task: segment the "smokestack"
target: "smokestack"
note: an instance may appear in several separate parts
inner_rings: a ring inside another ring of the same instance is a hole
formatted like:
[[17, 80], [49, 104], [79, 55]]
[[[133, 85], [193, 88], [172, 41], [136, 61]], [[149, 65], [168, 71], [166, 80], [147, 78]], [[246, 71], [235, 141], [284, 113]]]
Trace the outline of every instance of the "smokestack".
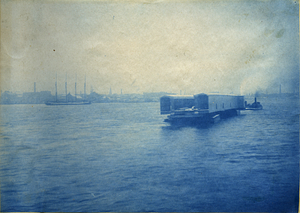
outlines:
[[122, 88], [121, 90], [121, 96], [122, 94]]
[[65, 89], [66, 99], [66, 103], [68, 101], [67, 96], [67, 82], [65, 82]]
[[279, 94], [281, 94], [281, 83], [279, 89]]
[[34, 93], [36, 93], [36, 82], [34, 82]]
[[112, 91], [110, 86], [109, 96], [110, 95], [112, 95]]

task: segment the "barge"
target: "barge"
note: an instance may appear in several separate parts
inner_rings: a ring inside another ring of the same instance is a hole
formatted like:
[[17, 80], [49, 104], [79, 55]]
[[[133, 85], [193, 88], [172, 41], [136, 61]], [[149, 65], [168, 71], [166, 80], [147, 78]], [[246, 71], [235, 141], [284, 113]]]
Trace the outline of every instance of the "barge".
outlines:
[[202, 94], [185, 96], [179, 95], [172, 95], [164, 96], [160, 98], [160, 110], [161, 114], [168, 114], [167, 118], [163, 121], [171, 123], [192, 124], [209, 123], [214, 123], [218, 121], [222, 118], [230, 117], [235, 115], [239, 115], [241, 110], [245, 110], [244, 100], [244, 96], [229, 95], [209, 94], [200, 93]]

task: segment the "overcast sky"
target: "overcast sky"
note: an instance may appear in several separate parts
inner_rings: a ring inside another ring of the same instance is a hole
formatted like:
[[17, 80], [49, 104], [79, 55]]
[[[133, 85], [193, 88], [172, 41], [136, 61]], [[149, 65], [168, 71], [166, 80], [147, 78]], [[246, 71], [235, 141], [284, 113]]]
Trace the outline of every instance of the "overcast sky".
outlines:
[[87, 79], [87, 92], [93, 86], [94, 91], [104, 94], [109, 92], [109, 87], [115, 93], [136, 93], [165, 91], [177, 93], [181, 90], [188, 94], [211, 92], [242, 94], [253, 93], [258, 90], [266, 92], [278, 92], [279, 85], [282, 84], [282, 92], [292, 92], [299, 87], [299, 2], [294, 0], [257, 1], [253, 0], [201, 1], [129, 1], [121, 3], [117, 1], [27, 1], [1, 0], [1, 90], [28, 92], [33, 91], [33, 85], [36, 81], [38, 91], [48, 90], [54, 92], [55, 78], [57, 72], [59, 94], [64, 92], [64, 83], [68, 75], [68, 90], [74, 94], [74, 83], [77, 75], [78, 89], [83, 91], [84, 75]]

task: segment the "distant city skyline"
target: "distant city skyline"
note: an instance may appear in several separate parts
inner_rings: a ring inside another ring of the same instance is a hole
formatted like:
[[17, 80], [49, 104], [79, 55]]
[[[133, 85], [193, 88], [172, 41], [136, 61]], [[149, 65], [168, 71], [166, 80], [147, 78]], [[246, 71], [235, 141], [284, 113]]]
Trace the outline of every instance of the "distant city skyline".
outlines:
[[[295, 88], [294, 91], [286, 91], [284, 86], [284, 90], [282, 90], [282, 85], [280, 84], [278, 88], [278, 91], [274, 90], [271, 91], [267, 89], [263, 91], [264, 90], [258, 90], [254, 93], [246, 93], [242, 95], [250, 95], [248, 94], [254, 95], [255, 93], [270, 94], [299, 93], [299, 90]], [[109, 91], [105, 91], [101, 93], [96, 93], [103, 95], [117, 95], [136, 94], [148, 94], [163, 93], [167, 93], [169, 92], [163, 91], [153, 92], [133, 93], [124, 93], [122, 89], [118, 92], [119, 91], [113, 91], [113, 88], [110, 88]], [[32, 91], [19, 91], [1, 90], [1, 93], [8, 92], [10, 92], [18, 94], [28, 93], [37, 92], [51, 92], [52, 95], [55, 95], [55, 88], [54, 91], [48, 90], [38, 90], [36, 82], [34, 82], [33, 89]], [[197, 94], [202, 92], [200, 92], [191, 94], [188, 94], [184, 91], [180, 90], [180, 91], [172, 93], [172, 94], [183, 95], [192, 95]], [[77, 87], [77, 95], [81, 95], [84, 94], [84, 90], [78, 89]], [[92, 88], [92, 86], [90, 90], [86, 90], [86, 94], [90, 94], [94, 92]], [[208, 94], [217, 93], [224, 94], [224, 93], [217, 91], [210, 91], [212, 92], [207, 92]], [[58, 89], [58, 95], [65, 95], [65, 91], [59, 91]], [[69, 88], [67, 94], [75, 95], [75, 91], [71, 93]], [[234, 94], [232, 93], [227, 93], [230, 94]], [[70, 87], [70, 86], [71, 85], [67, 86]], [[74, 86], [75, 88], [75, 83]]]
[[109, 94], [110, 87], [113, 93], [124, 94], [162, 91], [172, 93], [183, 91], [187, 94], [218, 92], [222, 93], [247, 94], [259, 91], [271, 93], [277, 93], [281, 84], [283, 93], [299, 90], [299, 2], [290, 0], [260, 1], [170, 1], [163, 2], [149, 1], [147, 5], [140, 1], [128, 2], [90, 1], [78, 1], [70, 3], [58, 2], [15, 1], [3, 0], [1, 4], [1, 18], [2, 22], [1, 35], [1, 91], [32, 92], [36, 81], [36, 91], [55, 91], [56, 72], [58, 92], [63, 94], [65, 90], [65, 76], [68, 75], [68, 91], [73, 95], [76, 80], [78, 93], [84, 90], [85, 75], [87, 83], [87, 92], [94, 91], [100, 94]]

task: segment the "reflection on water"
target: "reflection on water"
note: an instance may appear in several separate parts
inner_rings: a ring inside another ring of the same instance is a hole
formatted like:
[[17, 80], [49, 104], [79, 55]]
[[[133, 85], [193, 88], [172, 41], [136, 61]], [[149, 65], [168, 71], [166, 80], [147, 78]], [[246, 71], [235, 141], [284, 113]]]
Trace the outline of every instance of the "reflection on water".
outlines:
[[244, 111], [241, 116], [226, 119], [216, 124], [200, 126], [175, 126], [163, 122], [164, 116], [159, 115], [159, 103], [123, 104], [95, 104], [83, 106], [65, 106], [21, 105], [1, 106], [0, 150], [1, 158], [1, 211], [212, 211], [216, 212], [233, 211], [251, 212], [256, 211], [272, 212], [287, 211], [292, 212], [297, 209], [299, 162], [299, 124], [297, 100], [286, 100], [260, 100], [264, 107], [263, 111]]

